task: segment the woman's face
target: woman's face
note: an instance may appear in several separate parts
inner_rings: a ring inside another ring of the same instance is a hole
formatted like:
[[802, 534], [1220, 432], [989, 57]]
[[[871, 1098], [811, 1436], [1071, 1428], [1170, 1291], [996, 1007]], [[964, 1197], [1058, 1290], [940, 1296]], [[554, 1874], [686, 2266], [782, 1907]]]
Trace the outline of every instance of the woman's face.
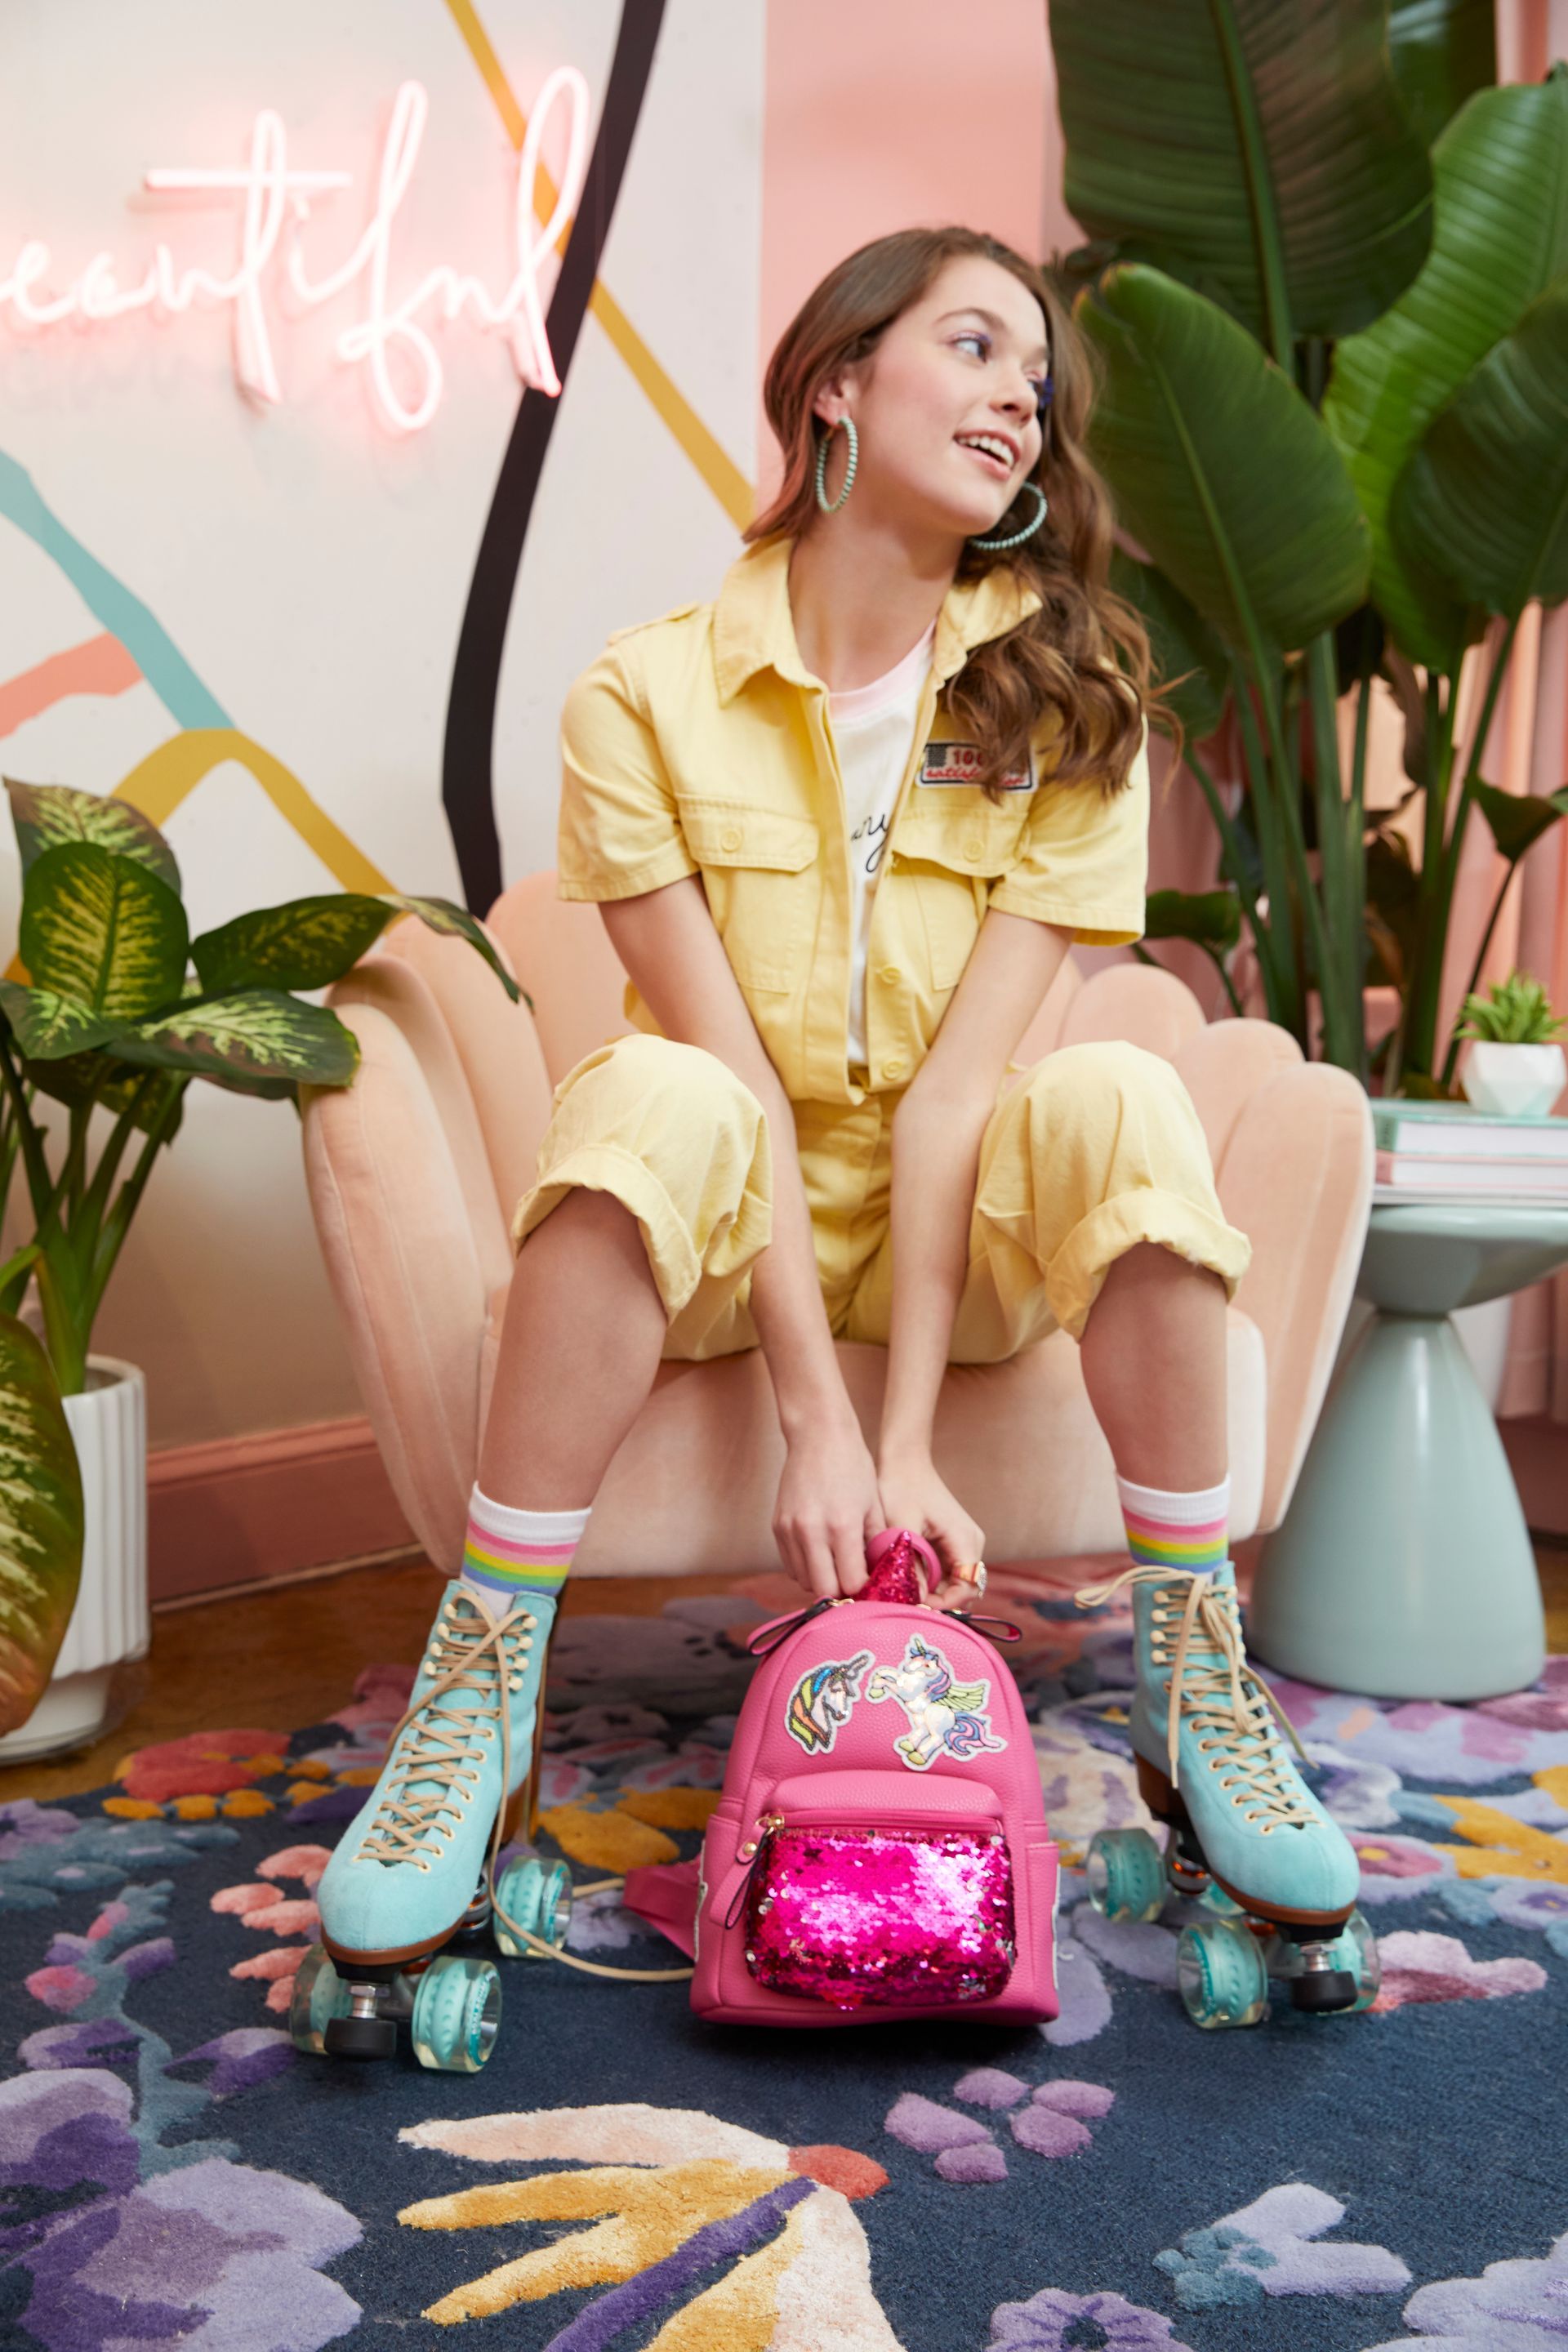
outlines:
[[[832, 421], [847, 411], [858, 429], [860, 451], [853, 496], [864, 516], [914, 522], [959, 539], [993, 530], [1039, 460], [1042, 436], [1037, 401], [1047, 371], [1047, 325], [1040, 305], [1009, 271], [984, 257], [967, 256], [946, 262], [922, 296], [889, 326], [869, 359], [846, 371], [837, 394], [825, 391], [816, 403], [817, 416]], [[830, 493], [842, 479], [842, 436], [828, 473]]]

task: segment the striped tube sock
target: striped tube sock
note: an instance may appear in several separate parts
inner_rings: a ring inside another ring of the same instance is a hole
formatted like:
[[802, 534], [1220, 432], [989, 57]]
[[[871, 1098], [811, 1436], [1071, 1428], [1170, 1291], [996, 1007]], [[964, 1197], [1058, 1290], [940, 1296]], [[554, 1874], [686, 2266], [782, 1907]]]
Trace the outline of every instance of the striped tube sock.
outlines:
[[1228, 1557], [1227, 1517], [1230, 1490], [1229, 1477], [1210, 1488], [1190, 1492], [1173, 1492], [1139, 1486], [1118, 1475], [1117, 1484], [1129, 1548], [1134, 1565], [1149, 1565], [1206, 1575]]
[[500, 1504], [485, 1495], [476, 1483], [471, 1492], [460, 1580], [493, 1596], [558, 1598], [589, 1518], [589, 1510], [534, 1512]]

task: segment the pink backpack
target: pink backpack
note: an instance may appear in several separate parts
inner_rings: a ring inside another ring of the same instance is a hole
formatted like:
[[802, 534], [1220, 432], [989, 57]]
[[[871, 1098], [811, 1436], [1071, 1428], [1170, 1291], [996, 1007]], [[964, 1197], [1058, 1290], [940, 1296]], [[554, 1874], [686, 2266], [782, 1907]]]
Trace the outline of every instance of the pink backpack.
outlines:
[[[929, 1546], [906, 1531], [889, 1531], [868, 1547], [873, 1580], [855, 1601], [822, 1601], [756, 1629], [749, 1644], [761, 1660], [739, 1715], [720, 1802], [707, 1826], [700, 1863], [628, 1873], [625, 1901], [693, 1955], [692, 2008], [710, 2021], [812, 2026], [962, 2014], [1009, 2023], [1045, 2021], [1058, 2015], [1053, 1929], [1058, 1853], [1047, 1832], [1031, 1730], [1011, 1671], [971, 1620], [918, 1604], [914, 1561], [924, 1559], [934, 1584], [942, 1571]], [[689, 1911], [691, 1874], [697, 1877], [695, 1922]]]

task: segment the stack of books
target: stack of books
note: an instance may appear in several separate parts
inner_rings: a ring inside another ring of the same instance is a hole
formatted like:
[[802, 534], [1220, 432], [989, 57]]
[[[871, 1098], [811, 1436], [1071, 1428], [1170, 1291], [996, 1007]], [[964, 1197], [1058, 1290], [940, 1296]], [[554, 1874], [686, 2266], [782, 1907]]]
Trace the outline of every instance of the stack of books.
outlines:
[[1459, 1103], [1393, 1100], [1372, 1102], [1377, 1148], [1373, 1204], [1423, 1201], [1528, 1202], [1568, 1205], [1568, 1118], [1551, 1116], [1520, 1118], [1484, 1113]]

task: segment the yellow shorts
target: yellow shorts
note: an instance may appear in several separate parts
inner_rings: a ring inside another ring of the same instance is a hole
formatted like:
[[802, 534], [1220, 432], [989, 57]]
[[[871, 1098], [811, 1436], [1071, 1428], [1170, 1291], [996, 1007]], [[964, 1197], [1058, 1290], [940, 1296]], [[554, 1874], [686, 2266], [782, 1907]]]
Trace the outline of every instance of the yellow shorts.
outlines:
[[[1232, 1297], [1251, 1256], [1247, 1238], [1224, 1220], [1205, 1136], [1192, 1100], [1171, 1065], [1142, 1048], [1112, 1041], [1060, 1049], [1005, 1083], [984, 1134], [969, 1229], [969, 1264], [948, 1354], [953, 1362], [999, 1361], [1060, 1328], [1079, 1338], [1107, 1270], [1126, 1249], [1152, 1241], [1220, 1276]], [[538, 1181], [518, 1203], [510, 1231], [517, 1248], [573, 1187], [611, 1192], [637, 1218], [668, 1322], [665, 1357], [700, 1361], [758, 1344], [748, 1304], [752, 1269], [771, 1236], [772, 1181], [768, 1128], [760, 1103], [722, 1061], [697, 1047], [639, 1034], [622, 1037], [582, 1060], [555, 1088], [553, 1115], [540, 1149]], [[795, 1141], [810, 1211], [823, 1297], [835, 1337], [887, 1344], [892, 1288], [889, 1213], [894, 1095], [868, 1095], [858, 1106], [795, 1103]]]

